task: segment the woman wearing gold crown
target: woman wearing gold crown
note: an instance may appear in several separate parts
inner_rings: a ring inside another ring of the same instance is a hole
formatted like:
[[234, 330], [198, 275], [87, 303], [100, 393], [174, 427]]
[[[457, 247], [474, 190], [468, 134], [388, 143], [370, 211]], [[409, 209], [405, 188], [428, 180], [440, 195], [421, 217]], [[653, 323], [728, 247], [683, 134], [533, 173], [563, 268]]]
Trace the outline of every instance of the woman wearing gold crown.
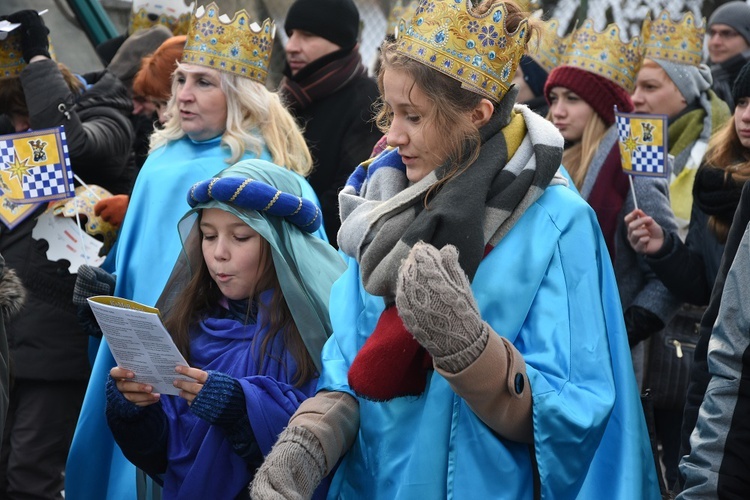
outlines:
[[[270, 92], [264, 87], [275, 27], [270, 19], [261, 24], [253, 23], [245, 10], [238, 11], [231, 20], [212, 3], [196, 8], [181, 63], [174, 73], [171, 98], [167, 106], [168, 121], [152, 137], [150, 154], [137, 178], [112, 261], [117, 280], [114, 295], [151, 305], [155, 305], [181, 250], [180, 241], [173, 230], [188, 207], [185, 194], [194, 183], [212, 176], [227, 166], [243, 159], [259, 158], [271, 161], [295, 173], [305, 198], [317, 200], [312, 189], [303, 177], [310, 172], [312, 165], [305, 142], [293, 119], [280, 102], [278, 95]], [[105, 379], [115, 362], [104, 342], [99, 350], [69, 458], [66, 474], [66, 493], [72, 498], [129, 498], [135, 493], [134, 470], [113, 443], [102, 414]]]
[[517, 91], [510, 84], [529, 37], [529, 21], [513, 2], [486, 0], [474, 7], [462, 0], [426, 0], [420, 3], [405, 33], [394, 42], [384, 44], [379, 79], [383, 102], [379, 117], [391, 148], [356, 169], [339, 197], [343, 222], [338, 241], [350, 267], [334, 286], [331, 299], [333, 334], [322, 351], [323, 368], [316, 396], [303, 402], [257, 473], [251, 489], [252, 498], [308, 498], [320, 479], [335, 469], [328, 498], [659, 498], [656, 474], [628, 350], [614, 276], [594, 213], [558, 173], [564, 141], [552, 125], [524, 106], [513, 107]]

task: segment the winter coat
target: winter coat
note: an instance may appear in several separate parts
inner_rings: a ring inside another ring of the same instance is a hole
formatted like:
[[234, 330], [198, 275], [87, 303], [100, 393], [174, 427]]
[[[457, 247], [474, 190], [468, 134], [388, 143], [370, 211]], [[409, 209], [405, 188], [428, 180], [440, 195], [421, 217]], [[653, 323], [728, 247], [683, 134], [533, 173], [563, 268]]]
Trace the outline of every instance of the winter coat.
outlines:
[[307, 179], [317, 194], [321, 204], [326, 233], [330, 242], [335, 246], [340, 220], [338, 208], [338, 193], [345, 184], [354, 167], [370, 157], [373, 147], [382, 135], [373, 122], [373, 114], [372, 105], [380, 94], [375, 82], [371, 77], [364, 76], [356, 78], [343, 88], [319, 101], [313, 102], [296, 116], [297, 121], [303, 128], [303, 132], [314, 162], [314, 171]]
[[[80, 328], [72, 298], [76, 275], [70, 273], [67, 260], [50, 261], [47, 257], [48, 242], [31, 237], [37, 218], [45, 208], [41, 208], [11, 231], [4, 230], [0, 238], [0, 252], [5, 258], [7, 267], [15, 270], [29, 293], [24, 307], [20, 314], [6, 325], [13, 373], [18, 378], [41, 380], [87, 380], [90, 370], [88, 355], [88, 337]], [[30, 64], [23, 70], [21, 77], [32, 129], [41, 129], [64, 125], [73, 171], [88, 184], [97, 184], [116, 193], [123, 192], [129, 187], [130, 177], [126, 166], [131, 156], [133, 132], [128, 119], [132, 106], [126, 90], [115, 76], [106, 71], [84, 75], [86, 90], [76, 98], [70, 91], [54, 61], [46, 60]]]
[[707, 360], [707, 353], [714, 324], [719, 314], [719, 309], [721, 304], [728, 272], [734, 260], [744, 234], [750, 220], [750, 183], [745, 183], [740, 201], [732, 223], [721, 262], [712, 291], [708, 307], [701, 320], [699, 328], [700, 337], [696, 346], [684, 412], [681, 436], [681, 455], [687, 455], [691, 451], [689, 439], [695, 427], [700, 407], [705, 397], [710, 378]]
[[747, 298], [750, 293], [750, 235], [743, 225], [733, 229], [743, 229], [743, 235], [723, 285], [721, 304], [708, 344], [707, 366], [710, 377], [690, 443], [692, 447], [689, 455], [683, 459], [680, 468], [685, 478], [684, 488], [678, 499], [728, 498], [745, 498], [750, 484], [747, 465], [750, 460], [750, 421], [747, 417], [750, 410], [750, 389], [748, 378], [750, 371], [750, 311]]
[[11, 269], [6, 269], [3, 257], [0, 254], [0, 433], [2, 433], [9, 404], [9, 389], [10, 385], [8, 347], [4, 323], [17, 314], [22, 308], [26, 293], [19, 279]]

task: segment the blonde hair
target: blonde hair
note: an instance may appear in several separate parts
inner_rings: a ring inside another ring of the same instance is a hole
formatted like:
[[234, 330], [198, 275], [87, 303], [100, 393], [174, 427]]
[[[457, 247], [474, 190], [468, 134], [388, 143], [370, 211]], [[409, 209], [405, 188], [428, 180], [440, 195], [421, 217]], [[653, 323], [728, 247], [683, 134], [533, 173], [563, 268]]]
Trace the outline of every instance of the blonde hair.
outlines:
[[[277, 93], [271, 92], [258, 82], [229, 73], [220, 72], [220, 87], [226, 96], [227, 110], [227, 118], [226, 127], [220, 143], [231, 151], [226, 163], [235, 164], [248, 150], [260, 155], [264, 146], [269, 150], [273, 163], [280, 165], [303, 176], [307, 176], [313, 171], [312, 159], [303, 136], [295, 120], [283, 105]], [[185, 134], [181, 127], [176, 96], [178, 82], [173, 77], [172, 94], [167, 105], [167, 112], [169, 117], [162, 130], [158, 130], [151, 135], [150, 152], [170, 142], [182, 138]], [[185, 65], [180, 63], [176, 70], [186, 71]]]
[[593, 113], [591, 117], [584, 128], [581, 140], [564, 150], [562, 162], [568, 172], [579, 190], [581, 189], [589, 167], [592, 160], [608, 128], [604, 121], [597, 113]]

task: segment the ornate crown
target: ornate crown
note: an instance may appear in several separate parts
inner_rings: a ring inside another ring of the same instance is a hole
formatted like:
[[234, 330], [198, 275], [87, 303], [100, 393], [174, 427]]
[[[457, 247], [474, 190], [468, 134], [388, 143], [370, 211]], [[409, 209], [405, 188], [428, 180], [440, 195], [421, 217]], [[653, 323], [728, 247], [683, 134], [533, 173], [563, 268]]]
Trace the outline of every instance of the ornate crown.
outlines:
[[[12, 31], [8, 32], [4, 39], [0, 39], [0, 79], [18, 77], [27, 64], [24, 60], [22, 55], [21, 40], [21, 32], [17, 28]], [[54, 48], [50, 40], [48, 51], [52, 60], [56, 60]]]
[[419, 0], [396, 0], [388, 16], [387, 23], [386, 35], [394, 35], [399, 36], [402, 30], [399, 28], [399, 24], [402, 19], [411, 19], [419, 4]]
[[619, 85], [631, 94], [634, 89], [636, 76], [641, 64], [643, 54], [639, 37], [633, 37], [629, 42], [623, 42], [620, 36], [620, 30], [616, 24], [609, 24], [601, 34], [595, 30], [593, 20], [587, 19], [580, 28], [576, 30], [570, 35], [563, 55], [560, 61], [560, 65], [576, 67], [604, 77]]
[[567, 41], [568, 37], [558, 35], [559, 21], [554, 18], [544, 22], [540, 29], [539, 35], [532, 31], [532, 37], [529, 43], [527, 54], [530, 57], [549, 73], [560, 64], [561, 58], [567, 46]]
[[522, 20], [514, 33], [508, 33], [505, 28], [507, 12], [503, 3], [481, 15], [476, 15], [468, 11], [468, 0], [421, 0], [410, 23], [399, 40], [397, 51], [437, 70], [461, 82], [462, 87], [499, 102], [509, 89], [520, 59], [525, 50], [528, 27], [527, 19]]
[[267, 77], [275, 31], [275, 23], [270, 19], [266, 19], [260, 27], [256, 22], [251, 23], [249, 14], [244, 9], [237, 12], [231, 20], [225, 15], [220, 13], [216, 4], [212, 2], [205, 7], [201, 6], [197, 7], [192, 19], [185, 46], [182, 61], [186, 63], [199, 65], [249, 78], [264, 85]]
[[651, 20], [650, 15], [644, 19], [641, 32], [645, 54], [644, 58], [665, 60], [671, 62], [696, 66], [701, 65], [704, 36], [705, 32], [705, 18], [699, 27], [692, 12], [687, 12], [678, 23], [673, 21], [665, 9], [656, 19]]
[[155, 25], [160, 24], [165, 26], [172, 31], [173, 35], [183, 35], [187, 34], [190, 24], [191, 14], [194, 4], [193, 0], [186, 5], [185, 0], [133, 0], [129, 22], [128, 33], [131, 34], [140, 29], [147, 29]]

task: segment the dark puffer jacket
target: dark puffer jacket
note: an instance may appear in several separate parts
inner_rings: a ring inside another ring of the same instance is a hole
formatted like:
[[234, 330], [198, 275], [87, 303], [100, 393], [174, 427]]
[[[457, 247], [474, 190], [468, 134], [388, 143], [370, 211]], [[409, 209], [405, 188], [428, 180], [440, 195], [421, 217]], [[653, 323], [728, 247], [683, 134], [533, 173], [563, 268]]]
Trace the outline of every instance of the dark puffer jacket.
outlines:
[[[45, 208], [41, 207], [37, 212], [9, 232], [4, 226], [0, 235], [0, 253], [5, 259], [7, 268], [14, 269], [29, 293], [21, 312], [6, 325], [13, 375], [17, 378], [44, 380], [86, 380], [90, 371], [88, 359], [88, 336], [80, 329], [72, 299], [76, 276], [68, 271], [69, 262], [65, 260], [51, 261], [47, 259], [48, 242], [31, 237], [37, 218]], [[80, 96], [72, 95], [54, 61], [45, 60], [29, 64], [22, 72], [21, 79], [29, 111], [30, 124], [34, 130], [64, 125], [66, 133], [73, 171], [88, 184], [97, 184], [115, 193], [126, 192], [131, 183], [133, 131], [128, 117], [133, 107], [125, 89], [115, 76], [106, 71], [84, 75], [88, 87]]]

